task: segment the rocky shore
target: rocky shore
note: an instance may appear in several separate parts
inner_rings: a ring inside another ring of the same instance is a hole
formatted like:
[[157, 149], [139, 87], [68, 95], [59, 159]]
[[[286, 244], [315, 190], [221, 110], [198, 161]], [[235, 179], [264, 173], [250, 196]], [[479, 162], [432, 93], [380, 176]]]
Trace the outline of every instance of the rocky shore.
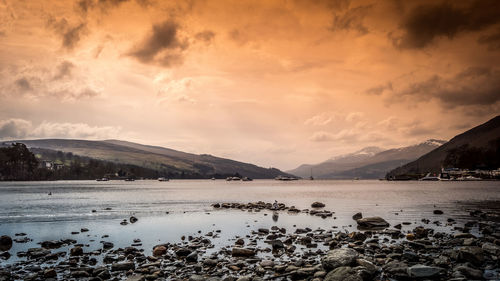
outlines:
[[[484, 213], [479, 210], [470, 213], [470, 219], [464, 224], [458, 224], [441, 210], [434, 210], [434, 214], [442, 216], [442, 220], [432, 222], [424, 218], [418, 225], [403, 221], [392, 226], [381, 217], [364, 217], [362, 213], [353, 214], [351, 221], [359, 227], [357, 231], [349, 232], [335, 228], [327, 229], [294, 228], [288, 229], [278, 227], [250, 229], [246, 236], [230, 239], [224, 246], [216, 248], [213, 241], [224, 229], [193, 236], [182, 236], [182, 242], [159, 244], [148, 250], [140, 249], [141, 242], [138, 238], [130, 247], [116, 248], [112, 242], [102, 241], [102, 249], [87, 252], [85, 245], [75, 240], [39, 241], [39, 248], [31, 248], [24, 252], [10, 253], [13, 244], [26, 242], [27, 234], [19, 233], [14, 237], [0, 236], [0, 280], [130, 280], [248, 281], [269, 280], [312, 280], [316, 281], [363, 280], [499, 280], [500, 226], [497, 215]], [[321, 202], [313, 202], [310, 209], [299, 210], [293, 206], [260, 202], [245, 203], [218, 203], [213, 205], [214, 211], [223, 211], [227, 209], [239, 209], [250, 212], [269, 212], [275, 215], [290, 213], [302, 213], [327, 219], [335, 219], [335, 212], [326, 210]], [[6, 264], [2, 261], [8, 259], [14, 254], [24, 259], [13, 264]], [[440, 225], [449, 228], [448, 232], [436, 232], [431, 225]], [[138, 218], [129, 218], [130, 223], [136, 222]], [[81, 232], [93, 231], [82, 227]]]

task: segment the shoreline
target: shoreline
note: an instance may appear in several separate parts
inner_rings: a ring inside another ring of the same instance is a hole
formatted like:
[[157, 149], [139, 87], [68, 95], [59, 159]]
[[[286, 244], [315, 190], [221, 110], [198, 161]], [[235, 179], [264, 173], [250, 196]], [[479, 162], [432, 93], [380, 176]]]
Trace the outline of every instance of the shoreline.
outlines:
[[[25, 251], [29, 259], [5, 266], [0, 259], [0, 280], [46, 280], [52, 278], [61, 280], [85, 278], [89, 280], [196, 280], [257, 280], [261, 279], [288, 280], [341, 280], [347, 278], [354, 280], [384, 280], [389, 277], [398, 280], [408, 280], [410, 274], [428, 274], [427, 278], [446, 280], [463, 276], [467, 279], [479, 277], [498, 277], [498, 256], [500, 252], [500, 234], [497, 214], [487, 214], [477, 210], [469, 214], [471, 220], [462, 225], [443, 216], [442, 223], [450, 232], [437, 232], [431, 227], [433, 223], [424, 218], [417, 224], [410, 226], [395, 225], [376, 230], [357, 230], [347, 232], [342, 228], [323, 229], [271, 227], [267, 228], [248, 228], [245, 235], [231, 237], [217, 246], [216, 239], [228, 230], [224, 229], [182, 236], [180, 242], [164, 241], [149, 249], [139, 249], [140, 237], [129, 247], [116, 248], [115, 241], [102, 241], [102, 249], [89, 251], [86, 245], [75, 239], [60, 241], [43, 241], [39, 248]], [[238, 203], [225, 203], [214, 205], [213, 212], [226, 212], [220, 209], [235, 209], [244, 212], [261, 212], [270, 215], [288, 216], [290, 212], [322, 217], [326, 220], [333, 220], [336, 213], [319, 208], [311, 208], [307, 211], [295, 209], [290, 206], [280, 205], [278, 210], [270, 210], [272, 203], [255, 202], [246, 204]], [[22, 239], [27, 235], [19, 235], [11, 239]], [[93, 233], [87, 229], [82, 228], [84, 233]]]

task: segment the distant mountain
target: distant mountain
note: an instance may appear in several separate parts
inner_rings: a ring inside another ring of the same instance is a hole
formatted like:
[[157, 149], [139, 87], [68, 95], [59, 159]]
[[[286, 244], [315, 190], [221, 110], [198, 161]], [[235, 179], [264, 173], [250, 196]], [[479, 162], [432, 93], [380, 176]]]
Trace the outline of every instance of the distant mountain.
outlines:
[[353, 153], [336, 157], [316, 165], [302, 165], [295, 169], [286, 172], [303, 177], [310, 176], [311, 172], [315, 178], [334, 179], [342, 179], [358, 177], [364, 179], [374, 179], [384, 177], [387, 172], [397, 167], [414, 160], [426, 153], [445, 143], [446, 141], [431, 139], [416, 145], [405, 147], [386, 150], [376, 147], [368, 147]]
[[387, 175], [389, 177], [404, 175], [419, 174], [430, 172], [439, 172], [442, 167], [468, 168], [471, 169], [479, 168], [490, 169], [500, 168], [500, 115], [488, 121], [463, 133], [456, 136], [446, 143], [432, 151], [422, 156], [416, 160], [403, 166], [390, 171]]
[[161, 147], [157, 146], [152, 146], [117, 140], [94, 141], [82, 140], [56, 139], [41, 139], [37, 140], [21, 140], [17, 141], [25, 144], [30, 148], [38, 148], [56, 151], [69, 152], [78, 155], [100, 160], [108, 161], [116, 163], [133, 165], [162, 172], [166, 174], [183, 174], [188, 175], [210, 177], [214, 175], [233, 175], [238, 173], [239, 175], [258, 179], [263, 178], [273, 178], [279, 175], [287, 175], [286, 173], [274, 168], [265, 168], [250, 164], [205, 154], [198, 155]]

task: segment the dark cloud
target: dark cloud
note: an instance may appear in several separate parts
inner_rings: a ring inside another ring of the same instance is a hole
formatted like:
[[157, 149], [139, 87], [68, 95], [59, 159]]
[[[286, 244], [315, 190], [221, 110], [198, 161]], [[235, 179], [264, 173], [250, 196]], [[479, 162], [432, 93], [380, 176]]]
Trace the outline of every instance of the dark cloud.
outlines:
[[179, 39], [178, 33], [179, 25], [171, 20], [168, 20], [164, 22], [153, 26], [149, 35], [137, 46], [127, 55], [129, 55], [134, 57], [143, 63], [158, 63], [165, 66], [171, 66], [182, 62], [183, 56], [182, 51], [188, 47], [187, 41]]
[[215, 35], [215, 34], [213, 31], [209, 30], [204, 30], [206, 31], [199, 32], [195, 34], [195, 39], [198, 40], [205, 41], [203, 42], [209, 43], [214, 39]]
[[353, 8], [348, 9], [344, 12], [340, 14], [335, 14], [333, 20], [332, 24], [329, 29], [334, 32], [341, 30], [347, 30], [345, 31], [353, 30], [357, 32], [362, 35], [367, 34], [369, 31], [367, 27], [363, 24], [363, 20], [370, 11], [372, 7], [371, 5], [364, 5], [366, 6], [361, 6]]
[[54, 17], [50, 16], [47, 22], [47, 26], [55, 32], [61, 39], [63, 48], [68, 50], [72, 50], [79, 42], [83, 34], [87, 31], [86, 27], [86, 23], [80, 23], [75, 25], [71, 25], [66, 19], [67, 18], [62, 18], [58, 20]]
[[470, 67], [449, 78], [444, 78], [438, 75], [435, 75], [425, 80], [412, 84], [400, 91], [394, 91], [392, 94], [392, 100], [398, 100], [408, 98], [413, 98], [418, 102], [432, 99], [436, 99], [442, 104], [444, 108], [453, 108], [457, 106], [473, 107], [474, 106], [488, 106], [500, 102], [500, 76], [500, 72], [490, 68], [482, 67]]
[[86, 14], [94, 7], [95, 7], [95, 3], [94, 0], [81, 0], [77, 2], [76, 6], [78, 11], [80, 11]]
[[74, 68], [74, 64], [68, 61], [64, 61], [58, 66], [56, 74], [55, 74], [53, 79], [56, 80], [62, 79], [64, 78], [71, 77], [71, 73], [73, 68]]
[[237, 29], [233, 29], [228, 33], [228, 37], [235, 42], [241, 45], [243, 45], [249, 41], [248, 37], [241, 31]]
[[21, 93], [24, 93], [33, 90], [32, 86], [30, 82], [26, 77], [24, 77], [17, 79], [15, 82], [16, 87], [18, 88]]
[[373, 95], [380, 95], [384, 93], [384, 91], [392, 91], [393, 89], [392, 84], [393, 83], [389, 82], [388, 83], [384, 85], [380, 85], [375, 87], [370, 88], [366, 90], [365, 91], [366, 94]]
[[481, 36], [478, 40], [478, 43], [482, 44], [486, 44], [490, 50], [499, 50], [500, 48], [500, 29], [495, 33]]
[[403, 35], [399, 37], [392, 37], [395, 46], [405, 49], [413, 49], [424, 48], [433, 42], [435, 38], [445, 37], [449, 39], [456, 37], [459, 33], [477, 31], [484, 29], [494, 24], [500, 23], [500, 1], [494, 0], [478, 0], [474, 1], [447, 1], [437, 4], [423, 5], [419, 5], [413, 8], [404, 16], [400, 25], [403, 31]]

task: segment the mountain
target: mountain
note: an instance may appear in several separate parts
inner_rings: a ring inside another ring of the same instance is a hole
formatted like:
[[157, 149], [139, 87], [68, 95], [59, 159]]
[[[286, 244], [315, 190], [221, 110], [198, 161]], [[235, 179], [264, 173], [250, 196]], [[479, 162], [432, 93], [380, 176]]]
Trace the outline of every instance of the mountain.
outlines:
[[197, 177], [210, 177], [216, 175], [233, 175], [238, 173], [239, 175], [258, 179], [263, 178], [273, 178], [279, 175], [287, 175], [286, 173], [274, 168], [263, 168], [255, 165], [209, 155], [205, 154], [198, 155], [161, 147], [157, 146], [152, 146], [117, 140], [92, 141], [84, 140], [56, 139], [41, 139], [37, 140], [19, 140], [15, 142], [24, 143], [29, 149], [43, 149], [63, 152], [116, 163], [133, 165], [162, 172], [166, 174], [179, 174], [191, 175]]
[[317, 178], [334, 179], [344, 179], [358, 177], [364, 179], [374, 179], [384, 177], [387, 172], [405, 163], [412, 161], [443, 144], [446, 141], [430, 139], [422, 143], [406, 147], [385, 150], [375, 147], [368, 147], [353, 153], [336, 157], [316, 165], [302, 165], [293, 170], [287, 171], [289, 173], [304, 177], [310, 175], [312, 169], [313, 176]]
[[442, 167], [449, 167], [475, 169], [477, 168], [492, 169], [499, 168], [500, 162], [500, 115], [488, 121], [463, 133], [456, 136], [446, 143], [432, 151], [422, 156], [416, 160], [393, 170], [387, 174], [388, 178], [402, 175], [421, 174], [429, 172], [439, 172]]

